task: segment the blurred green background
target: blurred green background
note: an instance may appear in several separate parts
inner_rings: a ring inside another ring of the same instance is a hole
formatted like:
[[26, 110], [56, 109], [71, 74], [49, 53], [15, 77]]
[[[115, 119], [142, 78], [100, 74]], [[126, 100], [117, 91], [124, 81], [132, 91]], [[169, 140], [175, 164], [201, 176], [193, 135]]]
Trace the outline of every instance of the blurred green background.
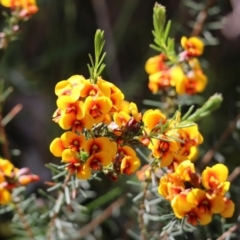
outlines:
[[[152, 11], [155, 1], [150, 0], [38, 0], [39, 12], [28, 21], [22, 24], [21, 29], [20, 40], [11, 43], [2, 58], [0, 65], [0, 75], [5, 81], [6, 86], [14, 86], [14, 91], [3, 106], [5, 114], [18, 103], [23, 104], [23, 110], [6, 126], [11, 149], [19, 149], [21, 154], [12, 158], [15, 164], [19, 167], [28, 166], [32, 172], [40, 175], [43, 181], [50, 179], [50, 175], [44, 166], [45, 163], [59, 161], [50, 154], [49, 145], [53, 138], [60, 136], [63, 131], [51, 119], [56, 107], [56, 97], [54, 93], [54, 86], [58, 81], [66, 79], [75, 74], [79, 74], [88, 78], [87, 62], [89, 62], [88, 53], [93, 53], [93, 39], [96, 29], [100, 28], [105, 31], [107, 57], [106, 58], [107, 67], [103, 74], [103, 78], [112, 82], [122, 89], [127, 100], [136, 102], [141, 110], [150, 106], [143, 106], [142, 100], [146, 99], [159, 100], [160, 96], [153, 96], [147, 87], [148, 77], [144, 70], [145, 61], [156, 53], [148, 47], [153, 40], [152, 35]], [[229, 124], [238, 115], [240, 104], [240, 22], [239, 5], [237, 1], [219, 0], [214, 2], [203, 29], [201, 36], [206, 39], [208, 44], [202, 57], [203, 67], [209, 79], [209, 83], [206, 89], [201, 95], [200, 102], [217, 92], [222, 93], [224, 100], [221, 108], [205, 119], [200, 122], [200, 130], [203, 134], [205, 141], [200, 150], [201, 158], [209, 148], [213, 147]], [[189, 36], [198, 13], [208, 1], [166, 0], [157, 2], [167, 7], [167, 18], [173, 21], [171, 36], [176, 38], [176, 43], [178, 47], [181, 36]], [[221, 146], [210, 163], [210, 165], [218, 161], [224, 161], [232, 172], [240, 163], [240, 139], [239, 135], [240, 121], [238, 121], [237, 127], [228, 137]], [[95, 187], [100, 196], [110, 189], [117, 186], [124, 188], [124, 180], [117, 183], [110, 183], [106, 178], [103, 182], [104, 186], [100, 191], [97, 183]], [[238, 177], [233, 181], [232, 193], [235, 200], [237, 209], [235, 217], [237, 217], [239, 209], [239, 199], [238, 202], [240, 178]], [[111, 239], [129, 239], [126, 235], [118, 231]], [[1, 25], [4, 26], [3, 17], [1, 17]], [[35, 185], [29, 191], [34, 191]], [[2, 6], [1, 10], [5, 10]]]

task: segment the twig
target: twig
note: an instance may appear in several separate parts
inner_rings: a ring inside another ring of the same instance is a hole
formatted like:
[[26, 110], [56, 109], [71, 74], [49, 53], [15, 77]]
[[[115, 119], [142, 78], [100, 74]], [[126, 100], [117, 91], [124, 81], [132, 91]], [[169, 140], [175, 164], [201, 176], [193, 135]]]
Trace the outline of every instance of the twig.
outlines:
[[199, 167], [200, 170], [202, 170], [210, 161], [212, 159], [216, 152], [234, 130], [236, 126], [237, 122], [240, 118], [240, 114], [237, 115], [237, 116], [229, 125], [220, 137], [219, 141], [210, 149], [207, 152], [202, 159], [201, 164]]
[[[55, 212], [51, 218], [49, 223], [49, 227], [46, 235], [48, 237], [45, 239], [50, 240], [52, 239], [52, 235], [55, 228], [55, 221], [59, 213], [59, 211], [57, 212]], [[71, 175], [72, 174], [68, 173], [65, 178], [61, 188], [63, 189], [58, 192], [58, 196], [55, 202], [56, 204], [59, 200], [60, 202], [60, 199], [64, 190], [68, 183], [70, 179]]]
[[199, 36], [202, 31], [203, 27], [208, 15], [208, 12], [209, 8], [210, 8], [215, 4], [216, 0], [209, 0], [206, 5], [204, 9], [201, 11], [199, 13], [196, 19], [196, 21], [193, 28], [191, 35], [192, 36]]
[[16, 212], [18, 215], [22, 223], [23, 227], [23, 229], [27, 232], [28, 236], [30, 239], [34, 239], [35, 237], [33, 232], [28, 222], [25, 217], [24, 213], [23, 212], [17, 203], [16, 205], [15, 203], [15, 208]]
[[[98, 216], [94, 219], [88, 224], [82, 228], [79, 232], [80, 239], [87, 235], [98, 226], [108, 218], [114, 211], [122, 206], [125, 202], [125, 198], [121, 197], [120, 197], [107, 208]], [[77, 238], [78, 240], [79, 238], [79, 237]]]
[[[146, 232], [146, 228], [144, 222], [143, 216], [144, 216], [145, 209], [145, 205], [144, 205], [147, 193], [147, 191], [151, 181], [149, 180], [151, 179], [147, 178], [146, 179], [144, 183], [145, 184], [143, 190], [143, 195], [141, 203], [139, 207], [138, 218], [139, 230], [140, 228], [141, 234], [141, 240], [147, 240]], [[149, 170], [150, 172], [150, 177], [152, 174], [152, 169], [150, 166]]]
[[2, 153], [4, 158], [10, 160], [9, 145], [9, 143], [6, 136], [4, 125], [2, 123], [2, 114], [0, 111], [0, 133], [1, 141], [2, 149]]
[[225, 240], [230, 238], [227, 238], [239, 228], [239, 225], [237, 224], [235, 225], [234, 226], [230, 228], [225, 232], [218, 238], [216, 239], [219, 240]]
[[238, 166], [238, 167], [234, 169], [230, 175], [228, 177], [228, 181], [232, 182], [240, 173], [240, 166]]
[[17, 105], [13, 107], [9, 113], [1, 120], [1, 124], [4, 128], [22, 109], [23, 108], [22, 104], [17, 104]]

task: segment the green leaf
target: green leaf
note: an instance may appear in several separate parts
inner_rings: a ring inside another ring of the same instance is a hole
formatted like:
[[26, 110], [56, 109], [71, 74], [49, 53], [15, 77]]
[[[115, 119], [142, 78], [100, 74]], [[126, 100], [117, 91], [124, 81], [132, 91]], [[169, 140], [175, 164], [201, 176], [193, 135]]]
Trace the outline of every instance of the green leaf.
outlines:
[[105, 42], [104, 37], [104, 31], [102, 31], [98, 29], [95, 34], [94, 42], [95, 60], [96, 61], [93, 61], [93, 57], [89, 54], [90, 64], [87, 65], [88, 67], [89, 72], [90, 76], [90, 81], [95, 84], [96, 84], [98, 78], [102, 72], [105, 67], [105, 64], [103, 64], [104, 59], [106, 55], [106, 53], [102, 53], [104, 46]]

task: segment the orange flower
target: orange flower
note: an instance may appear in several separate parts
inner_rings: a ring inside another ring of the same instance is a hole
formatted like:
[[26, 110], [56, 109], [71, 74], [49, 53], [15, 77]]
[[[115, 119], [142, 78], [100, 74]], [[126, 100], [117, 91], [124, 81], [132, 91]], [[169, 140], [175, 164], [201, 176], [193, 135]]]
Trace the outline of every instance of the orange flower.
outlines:
[[187, 55], [192, 57], [195, 56], [199, 56], [203, 53], [204, 47], [203, 41], [196, 37], [194, 37], [188, 38], [184, 36], [181, 39], [181, 43], [182, 47], [186, 50], [187, 54]]
[[86, 98], [85, 103], [85, 107], [87, 114], [91, 115], [94, 120], [94, 123], [97, 124], [103, 121], [105, 117], [106, 114], [109, 113], [112, 107], [112, 103], [110, 99], [106, 97], [100, 97], [94, 98], [90, 96]]
[[[77, 178], [86, 180], [86, 179], [90, 178], [91, 174], [91, 170], [87, 167], [85, 163], [88, 157], [88, 154], [84, 152], [84, 154], [82, 154], [78, 154], [78, 153], [69, 149], [65, 149], [62, 153], [62, 162], [67, 163], [68, 163], [67, 167], [65, 168], [72, 174], [76, 174], [76, 176]], [[84, 155], [84, 159], [83, 156], [83, 155]]]
[[72, 165], [74, 172], [75, 170], [76, 176], [76, 177], [80, 179], [85, 180], [89, 179], [91, 176], [91, 170], [86, 164], [82, 164], [78, 166], [77, 167], [73, 165]]
[[207, 78], [203, 73], [202, 71], [192, 72], [194, 71], [190, 72], [189, 72], [185, 78], [184, 78], [176, 84], [176, 92], [180, 95], [187, 93], [185, 94], [193, 95], [197, 93], [202, 92], [205, 88], [207, 84]]
[[40, 179], [38, 175], [30, 174], [28, 175], [23, 175], [19, 176], [18, 181], [21, 185], [28, 185], [30, 183], [39, 181], [39, 179]]
[[62, 162], [67, 163], [72, 163], [77, 165], [78, 167], [82, 161], [81, 160], [80, 156], [77, 152], [70, 149], [64, 149], [62, 153]]
[[178, 166], [179, 164], [187, 159], [191, 160], [193, 162], [198, 158], [199, 152], [198, 147], [194, 146], [189, 146], [185, 147], [184, 144], [181, 144], [181, 148], [180, 149], [177, 153], [173, 153], [174, 158], [173, 163]]
[[[180, 148], [180, 143], [172, 139], [170, 139], [165, 135], [162, 134], [158, 137], [163, 139], [163, 140], [153, 139], [151, 141], [149, 145], [148, 144], [148, 148], [152, 150], [152, 155], [156, 158], [160, 159], [160, 167], [166, 167], [170, 165], [172, 163], [173, 159], [173, 153], [178, 151]], [[165, 142], [164, 140], [165, 138], [166, 140]]]
[[103, 80], [99, 81], [98, 79], [99, 82], [104, 81], [106, 84], [110, 89], [110, 99], [112, 103], [112, 108], [111, 110], [112, 112], [119, 111], [120, 105], [121, 107], [122, 102], [124, 99], [124, 95], [118, 87], [117, 87], [113, 84], [109, 82]]
[[55, 138], [50, 145], [50, 150], [53, 154], [54, 156], [58, 157], [62, 156], [62, 152], [66, 149], [70, 149], [77, 152], [80, 152], [80, 149], [82, 149], [84, 145], [85, 141], [85, 137], [83, 135], [79, 135], [75, 133], [69, 131], [64, 133], [63, 133], [60, 138]]
[[125, 127], [130, 119], [131, 118], [129, 114], [125, 112], [121, 111], [122, 112], [115, 112], [113, 115], [113, 119], [116, 124], [121, 128], [121, 127]]
[[167, 66], [164, 61], [166, 60], [166, 57], [162, 54], [155, 56], [148, 59], [145, 65], [145, 69], [148, 74], [150, 74], [150, 75], [160, 71], [166, 68]]
[[35, 0], [1, 0], [0, 3], [4, 6], [12, 9], [14, 10], [16, 9], [23, 10], [25, 11], [20, 14], [24, 16], [28, 15], [32, 15], [35, 14], [38, 10], [38, 8]]
[[69, 96], [71, 96], [74, 100], [75, 101], [79, 100], [80, 94], [80, 92], [84, 87], [87, 81], [86, 80], [83, 76], [78, 75], [74, 75], [69, 78], [69, 79], [58, 82], [55, 87], [55, 93], [58, 97], [66, 95]]
[[99, 79], [97, 82], [97, 84], [93, 84], [88, 80], [84, 80], [84, 86], [81, 90], [80, 94], [82, 98], [85, 98], [89, 96], [96, 97], [105, 96], [109, 98], [110, 97], [110, 93], [111, 91], [109, 87], [106, 82], [106, 81], [101, 82]]
[[102, 168], [107, 166], [111, 164], [112, 162], [112, 156], [110, 152], [102, 151], [101, 152], [95, 153], [87, 159], [86, 163], [86, 167], [88, 167], [92, 169], [93, 170], [98, 171], [102, 170]]
[[130, 104], [128, 101], [124, 100], [123, 100], [120, 105], [118, 109], [119, 113], [121, 111], [127, 112], [126, 113], [130, 114], [129, 106]]
[[194, 203], [188, 203], [187, 198], [188, 193], [189, 191], [187, 190], [185, 191], [184, 191], [179, 194], [178, 194], [172, 199], [171, 204], [173, 210], [176, 217], [181, 219], [186, 216], [187, 216], [187, 214], [191, 212], [191, 210], [195, 208], [196, 206], [196, 204]]
[[190, 160], [186, 160], [182, 162], [181, 162], [178, 167], [177, 167], [175, 172], [179, 175], [182, 180], [187, 182], [187, 181], [192, 183], [193, 178], [196, 178], [195, 169], [194, 165]]
[[195, 204], [196, 206], [190, 215], [194, 214], [190, 217], [194, 217], [195, 214], [195, 216], [197, 220], [198, 220], [201, 225], [205, 225], [211, 222], [213, 213], [219, 213], [223, 210], [225, 206], [223, 198], [223, 196], [219, 195], [215, 196], [215, 198], [209, 199], [208, 200], [207, 195], [205, 191], [200, 189], [194, 189], [188, 193], [187, 198], [187, 202], [191, 204]]
[[92, 138], [87, 140], [84, 147], [84, 151], [88, 153], [89, 153], [90, 156], [96, 153], [104, 151], [110, 153], [112, 157], [114, 157], [116, 156], [117, 148], [115, 143], [110, 141], [109, 138], [105, 137], [100, 137], [98, 138]]
[[60, 96], [57, 101], [57, 105], [61, 112], [58, 122], [60, 126], [61, 127], [66, 130], [72, 127], [72, 125], [73, 127], [76, 120], [80, 120], [84, 117], [85, 113], [84, 103], [81, 101], [76, 101], [75, 103], [74, 99], [69, 96]]
[[5, 205], [9, 203], [10, 201], [11, 203], [11, 195], [9, 191], [4, 188], [3, 189], [0, 185], [0, 205]]
[[120, 169], [121, 173], [123, 173], [129, 175], [133, 173], [138, 169], [141, 164], [140, 160], [138, 159], [140, 158], [129, 156], [125, 156], [122, 160]]
[[158, 189], [158, 193], [168, 200], [171, 201], [175, 196], [179, 194], [186, 189], [183, 181], [179, 175], [175, 173], [168, 173], [160, 179], [160, 183]]
[[129, 108], [129, 112], [132, 117], [133, 115], [133, 117], [138, 123], [142, 118], [142, 114], [138, 112], [138, 109], [136, 104], [132, 102], [131, 102], [128, 107]]
[[73, 132], [77, 132], [79, 133], [83, 132], [84, 128], [88, 129], [89, 130], [93, 127], [94, 123], [94, 120], [91, 115], [90, 115], [86, 113], [85, 114], [83, 118], [79, 120], [80, 119], [77, 119], [73, 122], [71, 123], [72, 129]]
[[186, 216], [189, 223], [195, 226], [198, 222], [202, 225], [205, 225], [211, 222], [213, 213], [219, 213], [224, 210], [225, 204], [223, 198], [224, 197], [220, 195], [214, 196], [216, 197], [212, 199], [208, 199], [205, 191], [197, 188], [195, 188], [188, 192], [187, 191], [183, 192], [175, 197], [172, 201], [171, 204], [173, 209], [176, 216], [177, 217], [181, 219]]
[[219, 163], [210, 168], [211, 167], [207, 167], [202, 173], [202, 183], [205, 189], [209, 190], [209, 198], [211, 195], [215, 196], [216, 194], [220, 194], [224, 195], [228, 190], [230, 186], [230, 182], [226, 181], [228, 176], [228, 168], [224, 165]]
[[1, 172], [6, 176], [11, 177], [14, 172], [14, 165], [8, 160], [0, 158], [0, 172]]
[[235, 204], [230, 200], [225, 197], [224, 196], [224, 201], [225, 205], [223, 210], [224, 211], [220, 212], [221, 216], [225, 218], [229, 218], [232, 217], [235, 209]]
[[166, 121], [166, 117], [161, 111], [157, 109], [155, 110], [149, 109], [143, 114], [143, 118], [142, 119], [145, 126], [147, 132], [151, 132], [155, 127], [163, 125]]
[[150, 75], [149, 78], [149, 83], [148, 85], [149, 89], [154, 93], [152, 94], [156, 94], [161, 90], [167, 89], [166, 88], [171, 86], [171, 75], [169, 70], [163, 70], [165, 71], [160, 71]]
[[135, 150], [129, 146], [125, 146], [118, 147], [117, 154], [114, 161], [114, 166], [116, 171], [123, 174], [123, 173], [126, 174], [130, 175], [131, 174], [137, 170], [141, 163], [139, 159], [136, 154]]

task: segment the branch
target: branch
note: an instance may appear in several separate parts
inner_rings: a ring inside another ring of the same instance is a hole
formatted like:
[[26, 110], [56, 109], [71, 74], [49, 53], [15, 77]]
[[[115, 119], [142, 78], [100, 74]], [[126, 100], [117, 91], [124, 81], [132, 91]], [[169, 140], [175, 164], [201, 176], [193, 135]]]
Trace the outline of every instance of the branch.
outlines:
[[223, 240], [230, 239], [229, 236], [233, 233], [238, 230], [239, 226], [239, 224], [238, 224], [236, 225], [235, 225], [222, 234], [219, 238], [216, 239], [219, 240]]
[[[55, 212], [51, 218], [49, 224], [49, 228], [46, 235], [47, 236], [47, 240], [51, 240], [52, 239], [52, 235], [55, 228], [55, 221], [58, 215], [59, 211], [57, 212]], [[55, 202], [55, 203], [59, 202], [63, 192], [68, 183], [70, 179], [71, 175], [69, 172], [65, 177], [64, 181], [61, 188], [63, 189], [58, 192], [58, 196]]]
[[210, 8], [215, 4], [216, 0], [209, 0], [207, 3], [205, 8], [201, 11], [200, 12], [197, 17], [192, 31], [191, 36], [199, 36], [201, 34], [203, 27], [208, 15], [208, 12], [209, 8]]
[[122, 197], [120, 197], [114, 202], [98, 216], [95, 218], [88, 224], [82, 228], [79, 232], [79, 236], [82, 238], [87, 235], [98, 226], [103, 222], [110, 216], [111, 216], [114, 211], [119, 208], [125, 203], [125, 199]]
[[237, 122], [240, 118], [240, 114], [237, 115], [237, 116], [229, 125], [220, 137], [219, 141], [210, 149], [207, 152], [202, 159], [200, 166], [199, 167], [201, 171], [207, 164], [208, 164], [215, 154], [216, 152], [234, 130], [236, 127]]
[[24, 213], [21, 208], [20, 208], [18, 204], [15, 204], [15, 208], [16, 212], [18, 215], [20, 220], [21, 220], [23, 227], [23, 229], [27, 232], [28, 236], [30, 239], [34, 239], [34, 237], [35, 239], [34, 234], [26, 218], [25, 217]]

